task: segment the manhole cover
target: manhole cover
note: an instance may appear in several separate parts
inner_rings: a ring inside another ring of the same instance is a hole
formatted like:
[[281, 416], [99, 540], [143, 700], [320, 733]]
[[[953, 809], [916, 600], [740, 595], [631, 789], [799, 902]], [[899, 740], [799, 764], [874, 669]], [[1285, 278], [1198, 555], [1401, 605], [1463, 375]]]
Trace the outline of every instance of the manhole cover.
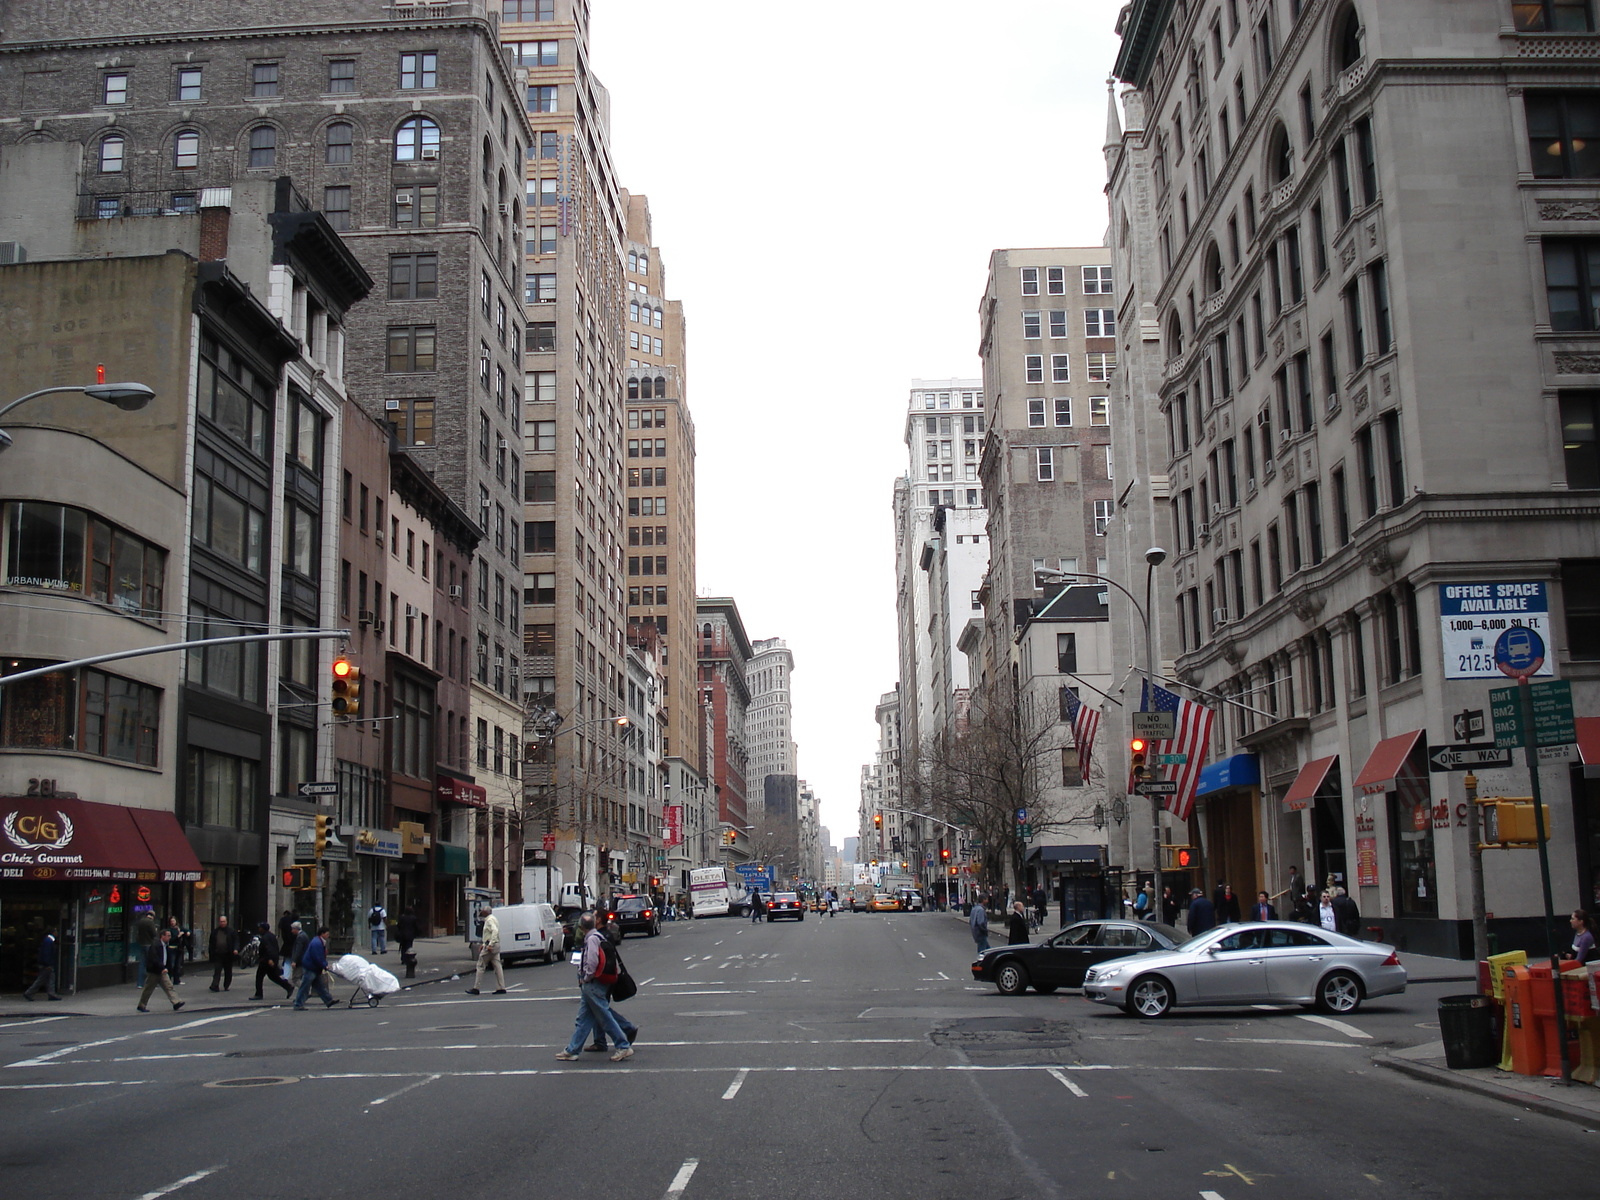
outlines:
[[73, 1046], [80, 1044], [75, 1041], [38, 1041], [22, 1043], [24, 1047], [50, 1047]]
[[288, 1076], [266, 1076], [262, 1077], [244, 1077], [210, 1082], [203, 1085], [209, 1088], [236, 1088], [277, 1086], [298, 1082], [298, 1077]]
[[418, 1032], [468, 1031], [492, 1029], [496, 1026], [489, 1024], [453, 1024], [419, 1028]]
[[230, 1033], [202, 1033], [198, 1034], [177, 1035], [169, 1040], [222, 1040], [231, 1039], [238, 1035]]
[[231, 1052], [225, 1057], [236, 1058], [259, 1058], [281, 1056], [294, 1056], [307, 1055], [317, 1051], [312, 1048], [264, 1048]]

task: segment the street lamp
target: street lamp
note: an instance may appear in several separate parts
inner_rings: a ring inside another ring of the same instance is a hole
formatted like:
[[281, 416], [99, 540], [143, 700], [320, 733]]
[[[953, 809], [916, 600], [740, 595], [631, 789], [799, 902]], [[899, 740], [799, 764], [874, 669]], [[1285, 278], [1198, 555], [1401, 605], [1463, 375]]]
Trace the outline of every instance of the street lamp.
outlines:
[[[1147, 566], [1145, 585], [1145, 603], [1143, 607], [1129, 590], [1117, 581], [1093, 572], [1037, 571], [1035, 575], [1052, 575], [1062, 582], [1077, 577], [1092, 578], [1115, 588], [1127, 598], [1141, 621], [1144, 637], [1145, 693], [1154, 676], [1152, 628], [1149, 615], [1152, 601], [1154, 570], [1166, 560], [1167, 553], [1164, 548], [1153, 546], [1145, 551], [1144, 556]], [[1155, 794], [1149, 796], [1151, 809], [1153, 893], [1158, 898], [1162, 895], [1161, 874], [1161, 803]]]
[[[154, 391], [145, 384], [134, 382], [55, 386], [34, 391], [23, 396], [0, 408], [0, 418], [24, 403], [41, 396], [56, 393], [77, 392], [116, 406], [123, 411], [130, 412], [142, 409], [155, 395]], [[13, 445], [13, 439], [4, 430], [0, 430], [0, 452]]]
[[[586, 720], [562, 727], [565, 717], [555, 710], [541, 707], [530, 712], [526, 719], [525, 730], [530, 728], [537, 734], [540, 750], [548, 749], [558, 736], [598, 724], [610, 724], [620, 731], [628, 728], [632, 722], [627, 715], [614, 715]], [[555, 767], [551, 764], [551, 792], [546, 809], [546, 832], [554, 838], [556, 793], [555, 786]], [[581, 889], [584, 885], [583, 873], [587, 839], [586, 826], [583, 826], [578, 857], [578, 884]], [[546, 858], [546, 898], [550, 900], [552, 863]], [[530, 819], [527, 809], [525, 792], [523, 816], [524, 824]], [[525, 761], [531, 763], [538, 761], [525, 751]]]

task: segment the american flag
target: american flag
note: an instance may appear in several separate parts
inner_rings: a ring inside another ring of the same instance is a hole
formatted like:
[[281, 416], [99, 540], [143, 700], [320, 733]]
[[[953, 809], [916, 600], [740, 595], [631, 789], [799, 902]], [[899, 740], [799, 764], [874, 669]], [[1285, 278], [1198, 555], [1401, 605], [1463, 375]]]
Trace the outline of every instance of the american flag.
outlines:
[[1100, 712], [1087, 706], [1072, 691], [1066, 691], [1068, 718], [1071, 724], [1078, 753], [1078, 763], [1083, 781], [1088, 782], [1092, 747], [1100, 721]]
[[1158, 754], [1182, 753], [1188, 759], [1183, 765], [1167, 768], [1178, 784], [1178, 791], [1164, 800], [1166, 809], [1182, 820], [1187, 820], [1192, 812], [1202, 765], [1209, 743], [1214, 715], [1212, 710], [1202, 705], [1188, 701], [1146, 679], [1143, 690], [1141, 708], [1145, 711], [1170, 712], [1175, 713], [1175, 738], [1151, 741], [1147, 751], [1152, 758]]

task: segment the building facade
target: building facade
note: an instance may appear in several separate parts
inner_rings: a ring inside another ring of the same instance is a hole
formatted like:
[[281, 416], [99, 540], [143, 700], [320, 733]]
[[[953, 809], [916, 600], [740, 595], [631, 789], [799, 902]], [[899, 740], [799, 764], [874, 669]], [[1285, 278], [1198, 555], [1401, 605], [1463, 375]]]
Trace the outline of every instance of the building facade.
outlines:
[[[1192, 835], [1202, 848], [1206, 881], [1279, 891], [1288, 869], [1350, 889], [1367, 921], [1402, 946], [1452, 955], [1471, 952], [1466, 800], [1460, 773], [1429, 772], [1429, 748], [1479, 737], [1469, 714], [1487, 707], [1497, 639], [1521, 625], [1546, 646], [1540, 674], [1569, 680], [1580, 719], [1597, 709], [1600, 648], [1593, 611], [1597, 506], [1591, 353], [1596, 331], [1586, 265], [1600, 176], [1580, 136], [1597, 72], [1592, 5], [1403, 2], [1217, 3], [1133, 3], [1124, 14], [1118, 64], [1126, 126], [1109, 149], [1111, 211], [1123, 279], [1124, 406], [1146, 440], [1118, 443], [1134, 479], [1123, 563], [1132, 584], [1144, 533], [1169, 542], [1161, 643], [1177, 680], [1218, 714]], [[1559, 909], [1596, 898], [1597, 795], [1580, 762], [1554, 761], [1539, 768], [1551, 815], [1551, 869]], [[1544, 945], [1532, 854], [1486, 856], [1487, 904], [1502, 944]], [[1530, 777], [1519, 752], [1514, 768], [1479, 771], [1479, 794], [1527, 795]], [[1493, 295], [1497, 319], [1482, 322], [1476, 306]]]
[[753, 651], [734, 599], [700, 597], [697, 601], [697, 649], [700, 697], [704, 713], [706, 734], [704, 776], [715, 797], [724, 859], [742, 861], [750, 858], [752, 827], [748, 797], [748, 783], [751, 768], [747, 723], [750, 695], [747, 670]]

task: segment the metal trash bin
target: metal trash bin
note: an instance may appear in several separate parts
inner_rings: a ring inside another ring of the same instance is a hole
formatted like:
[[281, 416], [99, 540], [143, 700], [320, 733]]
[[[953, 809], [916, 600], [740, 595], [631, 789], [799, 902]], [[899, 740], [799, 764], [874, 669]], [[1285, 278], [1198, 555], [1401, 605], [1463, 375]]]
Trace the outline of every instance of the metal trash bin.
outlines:
[[1494, 1036], [1492, 997], [1473, 994], [1440, 998], [1438, 1005], [1438, 1015], [1447, 1066], [1451, 1069], [1469, 1069], [1495, 1066], [1500, 1057]]

